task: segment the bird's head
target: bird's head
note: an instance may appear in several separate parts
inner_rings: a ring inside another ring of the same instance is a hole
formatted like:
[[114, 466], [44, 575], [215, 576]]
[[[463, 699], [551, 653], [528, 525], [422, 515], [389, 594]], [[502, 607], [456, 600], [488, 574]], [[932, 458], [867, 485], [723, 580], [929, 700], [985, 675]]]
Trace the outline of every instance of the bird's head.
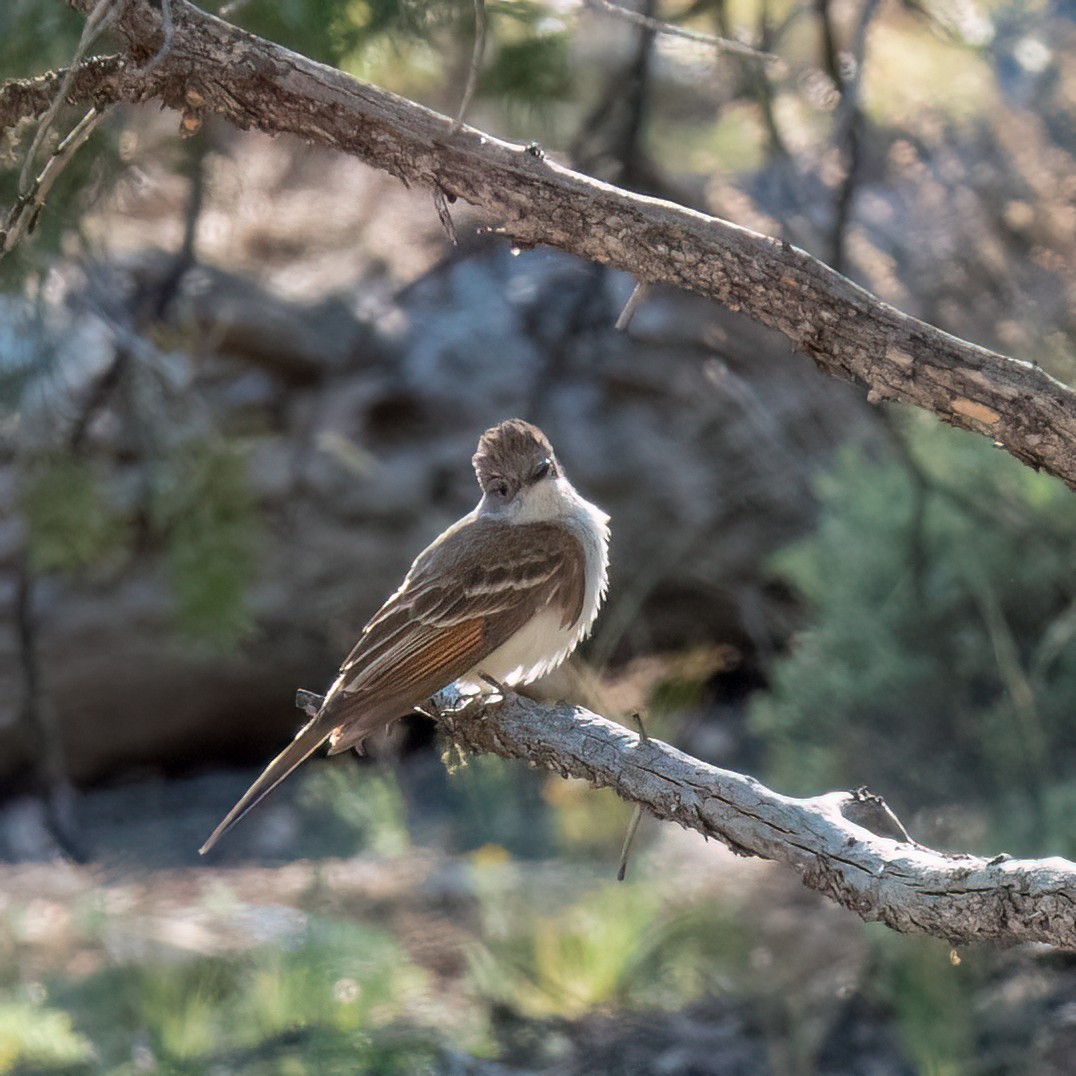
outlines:
[[[560, 484], [561, 476], [552, 446], [543, 432], [535, 426], [521, 419], [509, 419], [487, 430], [481, 437], [472, 461], [478, 481], [483, 493], [483, 510], [515, 516], [527, 505], [536, 506], [554, 495]], [[540, 514], [526, 511], [525, 515]]]

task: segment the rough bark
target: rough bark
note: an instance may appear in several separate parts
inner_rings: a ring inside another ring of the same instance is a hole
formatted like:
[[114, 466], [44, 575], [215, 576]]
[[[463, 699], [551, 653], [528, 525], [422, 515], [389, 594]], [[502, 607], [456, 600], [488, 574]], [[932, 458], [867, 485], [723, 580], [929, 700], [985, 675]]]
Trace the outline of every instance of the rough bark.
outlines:
[[608, 788], [663, 820], [673, 821], [723, 842], [736, 852], [776, 861], [797, 870], [805, 884], [869, 921], [880, 921], [901, 932], [930, 934], [956, 944], [985, 941], [1008, 944], [1041, 942], [1076, 951], [1076, 863], [1057, 857], [1029, 861], [1001, 855], [989, 860], [972, 855], [934, 851], [912, 841], [881, 799], [863, 790], [796, 799], [773, 792], [751, 777], [708, 765], [658, 740], [646, 738], [589, 711], [568, 704], [546, 705], [509, 693], [503, 702], [460, 709], [459, 695], [445, 693], [440, 721], [454, 742], [468, 751], [517, 759]]
[[[218, 113], [240, 128], [285, 133], [353, 155], [404, 180], [480, 207], [518, 244], [544, 243], [632, 273], [642, 281], [670, 283], [710, 297], [780, 331], [827, 372], [868, 386], [870, 399], [903, 401], [927, 409], [953, 425], [985, 434], [1026, 464], [1046, 470], [1076, 489], [1076, 393], [1031, 363], [1010, 358], [956, 338], [892, 308], [798, 248], [706, 215], [601, 183], [555, 163], [536, 148], [510, 144], [466, 127], [452, 135], [453, 120], [237, 29], [182, 0], [171, 2], [172, 41], [158, 57], [163, 38], [160, 9], [147, 0], [129, 0], [113, 27], [128, 50], [123, 70], [98, 77], [93, 103], [156, 98], [184, 113], [183, 130], [195, 130], [202, 110]], [[87, 13], [95, 0], [67, 0], [74, 8]]]
[[[125, 59], [119, 56], [106, 56], [89, 59], [75, 67], [68, 93], [68, 101], [73, 104], [94, 100], [102, 104], [123, 100], [127, 95], [140, 93], [141, 81], [137, 75], [132, 79], [124, 79]], [[69, 70], [65, 68], [32, 78], [8, 80], [0, 86], [0, 135], [24, 120], [38, 117], [47, 111], [60, 89]]]

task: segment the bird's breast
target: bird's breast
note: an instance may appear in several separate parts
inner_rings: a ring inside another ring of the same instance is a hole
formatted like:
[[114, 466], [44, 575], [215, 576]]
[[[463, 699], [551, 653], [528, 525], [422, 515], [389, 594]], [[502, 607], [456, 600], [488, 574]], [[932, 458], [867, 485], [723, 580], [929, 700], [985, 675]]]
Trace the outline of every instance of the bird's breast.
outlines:
[[482, 690], [488, 690], [488, 685], [481, 680], [482, 673], [505, 686], [527, 683], [556, 667], [574, 648], [582, 633], [579, 622], [566, 628], [562, 625], [561, 611], [548, 607], [542, 609], [505, 642], [460, 679], [464, 682]]

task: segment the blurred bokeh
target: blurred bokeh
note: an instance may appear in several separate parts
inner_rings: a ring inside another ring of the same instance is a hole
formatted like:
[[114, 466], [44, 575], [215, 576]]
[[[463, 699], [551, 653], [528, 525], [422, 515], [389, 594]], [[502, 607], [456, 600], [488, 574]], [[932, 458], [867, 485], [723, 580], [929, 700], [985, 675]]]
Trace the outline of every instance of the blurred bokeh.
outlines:
[[[364, 623], [424, 545], [477, 499], [468, 459], [484, 427], [517, 414], [544, 426], [576, 486], [613, 516], [612, 588], [592, 640], [536, 693], [576, 699], [620, 721], [641, 712], [652, 735], [797, 795], [865, 785], [884, 795], [921, 842], [984, 854], [1076, 856], [1076, 501], [1061, 484], [929, 416], [874, 406], [747, 319], [686, 294], [653, 289], [623, 334], [612, 329], [633, 281], [551, 250], [515, 251], [487, 233], [481, 212], [452, 206], [459, 247], [449, 244], [429, 193], [289, 139], [239, 133], [213, 121], [181, 141], [178, 115], [152, 107], [117, 111], [62, 176], [32, 237], [0, 264], [0, 1072], [435, 1073], [1071, 1073], [1076, 1050], [1076, 961], [1044, 949], [963, 950], [865, 925], [803, 888], [794, 875], [645, 820], [625, 884], [614, 880], [630, 809], [610, 794], [495, 759], [453, 759], [427, 719], [408, 716], [370, 754], [312, 761], [200, 862], [196, 848], [296, 725], [295, 688], [323, 689]], [[1076, 355], [1076, 7], [1068, 0], [699, 0], [633, 9], [694, 31], [751, 42], [777, 58], [766, 61], [641, 28], [581, 2], [488, 0], [489, 42], [470, 123], [503, 137], [531, 142], [588, 173], [789, 239], [913, 315], [1072, 380]], [[453, 115], [472, 63], [473, 6], [434, 0], [233, 1], [225, 18]], [[35, 74], [72, 56], [82, 24], [59, 0], [11, 0], [0, 9], [0, 72]], [[9, 205], [33, 129], [18, 128], [0, 146], [0, 204]]]

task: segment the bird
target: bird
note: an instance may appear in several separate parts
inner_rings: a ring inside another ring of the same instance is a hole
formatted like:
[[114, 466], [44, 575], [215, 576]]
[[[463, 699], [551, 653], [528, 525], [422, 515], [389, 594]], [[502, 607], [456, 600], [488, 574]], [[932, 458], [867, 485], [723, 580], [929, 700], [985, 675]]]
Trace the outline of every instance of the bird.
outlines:
[[514, 417], [484, 431], [471, 461], [482, 494], [475, 508], [445, 530], [416, 557], [400, 586], [368, 621], [317, 710], [289, 744], [270, 763], [203, 844], [199, 853], [206, 854], [236, 823], [327, 741], [331, 755], [353, 748], [361, 754], [364, 740], [454, 682], [465, 692], [483, 693], [492, 685], [511, 687], [529, 683], [562, 663], [589, 633], [605, 598], [608, 582], [609, 516], [580, 495], [566, 477], [544, 432], [529, 422]]

